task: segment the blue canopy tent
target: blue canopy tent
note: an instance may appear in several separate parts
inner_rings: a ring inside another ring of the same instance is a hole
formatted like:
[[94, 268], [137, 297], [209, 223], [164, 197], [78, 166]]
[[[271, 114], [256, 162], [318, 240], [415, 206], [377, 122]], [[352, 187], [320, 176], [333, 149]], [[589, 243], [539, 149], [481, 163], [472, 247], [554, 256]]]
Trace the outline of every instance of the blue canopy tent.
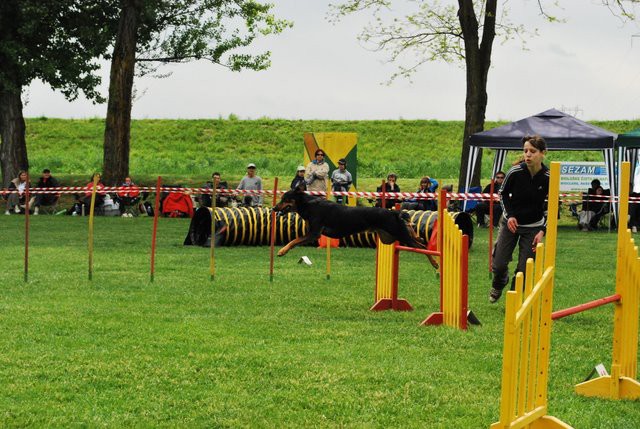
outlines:
[[[541, 113], [490, 130], [477, 133], [470, 136], [470, 151], [467, 172], [466, 189], [468, 189], [474, 173], [474, 166], [479, 153], [484, 148], [490, 148], [496, 151], [492, 172], [492, 177], [503, 168], [507, 151], [522, 151], [522, 136], [536, 134], [542, 136], [546, 141], [548, 150], [582, 150], [597, 150], [602, 152], [606, 166], [612, 195], [617, 195], [617, 184], [615, 173], [615, 154], [614, 156], [616, 134], [587, 123], [556, 109], [550, 109]], [[617, 203], [613, 203], [613, 214], [617, 217]]]

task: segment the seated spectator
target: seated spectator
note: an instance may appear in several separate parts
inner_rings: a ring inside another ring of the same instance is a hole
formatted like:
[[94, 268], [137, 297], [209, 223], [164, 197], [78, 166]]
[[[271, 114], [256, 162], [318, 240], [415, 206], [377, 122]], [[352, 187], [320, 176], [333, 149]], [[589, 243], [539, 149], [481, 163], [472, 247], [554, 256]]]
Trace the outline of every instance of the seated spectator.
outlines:
[[[346, 159], [342, 158], [338, 160], [338, 169], [334, 170], [331, 176], [332, 187], [332, 191], [344, 192], [348, 192], [353, 181], [351, 173], [346, 169]], [[340, 195], [341, 196], [336, 196], [336, 202], [339, 204], [348, 204], [348, 197]]]
[[[208, 189], [214, 189], [214, 184], [216, 190], [224, 189], [228, 189], [228, 185], [226, 181], [221, 181], [221, 176], [219, 172], [214, 172], [212, 175], [212, 180], [205, 183], [201, 188]], [[216, 207], [226, 207], [229, 202], [229, 194], [216, 193]], [[206, 207], [212, 207], [212, 194], [201, 194], [199, 198], [200, 205]]]
[[[387, 177], [387, 181], [384, 185], [384, 191], [382, 186], [377, 187], [377, 192], [392, 192], [395, 193], [400, 192], [400, 187], [396, 184], [397, 179], [397, 175], [394, 173], [389, 173]], [[396, 203], [400, 203], [401, 199], [390, 199], [386, 198], [385, 207], [388, 208], [394, 208]], [[382, 199], [378, 198], [376, 203], [376, 207], [382, 207]]]
[[296, 176], [293, 179], [290, 186], [290, 189], [294, 189], [301, 188], [306, 191], [307, 189], [307, 185], [305, 179], [305, 167], [301, 165], [300, 164], [297, 168]]
[[[595, 194], [597, 188], [601, 186], [601, 182], [597, 179], [593, 179], [591, 183], [591, 187], [587, 190], [587, 195], [591, 194]], [[579, 216], [578, 213], [577, 209], [579, 204], [578, 202], [574, 202], [569, 204], [569, 208], [571, 215], [577, 218]], [[583, 201], [584, 199], [584, 192], [583, 194]]]
[[608, 195], [608, 191], [603, 190], [602, 186], [599, 186], [594, 189], [590, 188], [585, 198], [583, 196], [582, 210], [579, 214], [579, 221], [578, 226], [581, 231], [589, 231], [597, 229], [597, 225], [602, 217], [609, 212], [609, 202], [606, 198]]
[[[413, 210], [422, 210], [433, 211], [437, 210], [437, 199], [420, 199], [414, 198], [408, 200], [402, 204], [402, 209]], [[421, 178], [419, 188], [415, 193], [435, 193], [439, 185], [438, 181], [427, 176]]]
[[[490, 205], [493, 205], [493, 226], [497, 228], [502, 214], [502, 207], [498, 202], [494, 201], [482, 200], [477, 205], [475, 209], [478, 223], [478, 227], [482, 228], [486, 227], [485, 216], [489, 216], [490, 210]], [[497, 194], [500, 189], [505, 178], [505, 173], [501, 171], [496, 173], [494, 180], [494, 193]], [[491, 184], [488, 184], [482, 191], [483, 194], [489, 194], [491, 191]]]
[[[45, 206], [51, 207], [56, 205], [58, 201], [60, 195], [59, 193], [51, 194], [38, 193], [35, 197], [34, 208], [34, 215], [38, 215], [40, 207]], [[36, 188], [56, 188], [60, 186], [58, 181], [52, 176], [49, 169], [44, 169], [41, 176], [36, 184]]]
[[133, 183], [131, 177], [126, 177], [124, 181], [120, 186], [122, 189], [118, 190], [116, 194], [115, 201], [118, 203], [120, 215], [124, 217], [133, 217], [133, 215], [129, 209], [137, 206], [140, 200], [140, 191], [138, 186]]
[[[236, 190], [262, 190], [262, 179], [256, 175], [256, 168], [255, 164], [251, 163], [247, 165], [247, 175], [245, 175], [239, 184]], [[262, 207], [262, 195], [260, 194], [258, 195], [244, 195], [242, 200], [244, 206], [249, 207]]]
[[[21, 206], [26, 206], [26, 189], [32, 185], [28, 181], [28, 173], [22, 169], [16, 178], [11, 181], [8, 188], [8, 191], [18, 191], [13, 193], [8, 194], [5, 215], [10, 215], [11, 211], [13, 211], [17, 214], [21, 213]], [[33, 205], [36, 197], [32, 197], [29, 202], [29, 206]]]
[[94, 179], [97, 177], [95, 204], [94, 208], [98, 211], [102, 208], [106, 194], [104, 190], [104, 186], [100, 180], [101, 178], [100, 173], [94, 173], [91, 178], [89, 183], [85, 186], [85, 190], [83, 195], [76, 194], [76, 199], [77, 201], [72, 209], [72, 215], [75, 216], [90, 215], [91, 200], [92, 196]]

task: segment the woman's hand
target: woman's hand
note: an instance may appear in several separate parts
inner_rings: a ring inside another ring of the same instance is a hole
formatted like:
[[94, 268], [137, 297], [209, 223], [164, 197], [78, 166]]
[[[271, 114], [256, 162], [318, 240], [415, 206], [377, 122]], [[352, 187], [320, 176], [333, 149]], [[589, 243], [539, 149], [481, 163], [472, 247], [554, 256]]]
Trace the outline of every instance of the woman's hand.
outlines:
[[542, 242], [542, 238], [544, 237], [544, 231], [539, 231], [534, 237], [533, 241], [532, 242], [532, 248], [533, 252], [535, 252], [538, 244], [541, 242]]
[[516, 218], [514, 217], [510, 217], [507, 222], [507, 226], [510, 232], [515, 233], [517, 229], [518, 225], [518, 222]]

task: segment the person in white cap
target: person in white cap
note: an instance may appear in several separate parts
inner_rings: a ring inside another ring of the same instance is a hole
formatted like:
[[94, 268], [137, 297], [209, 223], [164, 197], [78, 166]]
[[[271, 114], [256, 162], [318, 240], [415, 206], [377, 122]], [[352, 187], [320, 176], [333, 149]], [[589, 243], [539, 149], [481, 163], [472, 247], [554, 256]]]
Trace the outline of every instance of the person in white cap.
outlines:
[[[236, 190], [262, 190], [262, 179], [256, 175], [256, 167], [254, 163], [249, 163], [247, 166], [247, 175], [243, 177], [238, 186]], [[262, 195], [257, 195], [251, 196], [246, 194], [243, 198], [243, 205], [250, 207], [262, 207]]]
[[326, 180], [329, 175], [329, 165], [324, 161], [325, 154], [322, 149], [317, 149], [314, 154], [315, 158], [306, 166], [305, 178], [307, 185], [307, 189], [310, 191], [321, 191], [326, 192]]
[[303, 191], [307, 189], [307, 187], [305, 179], [305, 167], [301, 165], [298, 165], [296, 175], [292, 181], [291, 184], [290, 188], [292, 189], [296, 189], [297, 188], [302, 187]]

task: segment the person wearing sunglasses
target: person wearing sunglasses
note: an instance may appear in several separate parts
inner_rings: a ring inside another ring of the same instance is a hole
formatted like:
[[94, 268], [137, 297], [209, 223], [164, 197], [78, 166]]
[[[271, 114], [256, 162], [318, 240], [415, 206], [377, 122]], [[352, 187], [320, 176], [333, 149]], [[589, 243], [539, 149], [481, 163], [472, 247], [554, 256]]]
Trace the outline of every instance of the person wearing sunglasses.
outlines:
[[[478, 223], [478, 227], [483, 228], [487, 227], [485, 220], [485, 215], [489, 215], [491, 203], [493, 206], [493, 226], [497, 227], [499, 223], [502, 212], [502, 207], [494, 201], [483, 200], [478, 203], [475, 209]], [[496, 173], [494, 180], [494, 193], [498, 193], [502, 185], [505, 178], [505, 173], [501, 171]], [[491, 184], [489, 184], [482, 190], [483, 194], [489, 194], [491, 191]]]
[[329, 166], [327, 162], [325, 162], [325, 152], [321, 149], [317, 149], [314, 154], [315, 158], [306, 167], [305, 176], [305, 180], [307, 184], [307, 190], [312, 191], [319, 191], [326, 192], [327, 189], [326, 184], [326, 180], [329, 175]]

